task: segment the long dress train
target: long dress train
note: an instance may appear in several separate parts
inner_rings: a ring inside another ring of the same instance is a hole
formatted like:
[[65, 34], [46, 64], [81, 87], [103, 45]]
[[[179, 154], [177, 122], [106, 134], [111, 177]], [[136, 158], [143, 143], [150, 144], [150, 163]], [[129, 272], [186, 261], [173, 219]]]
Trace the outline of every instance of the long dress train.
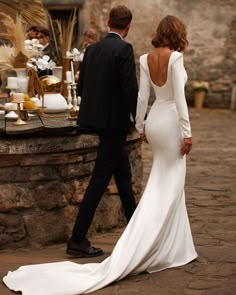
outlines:
[[191, 134], [186, 103], [181, 90], [186, 79], [186, 74], [183, 67], [182, 54], [173, 51], [169, 60], [167, 82], [163, 87], [156, 86], [151, 80], [147, 62], [147, 54], [140, 57], [140, 88], [137, 112], [137, 129], [142, 130], [144, 117], [147, 109], [148, 100], [151, 82], [157, 98], [152, 107], [145, 124], [146, 135], [153, 152], [153, 164], [147, 184], [138, 206], [125, 230], [116, 245], [111, 255], [100, 263], [77, 264], [70, 261], [24, 266], [13, 272], [9, 272], [3, 279], [7, 287], [15, 291], [22, 291], [23, 295], [77, 295], [91, 292], [101, 288], [128, 275], [133, 275], [144, 271], [153, 272], [186, 264], [197, 257], [193, 242], [185, 204], [184, 186], [185, 182], [186, 158], [179, 155], [182, 137]]

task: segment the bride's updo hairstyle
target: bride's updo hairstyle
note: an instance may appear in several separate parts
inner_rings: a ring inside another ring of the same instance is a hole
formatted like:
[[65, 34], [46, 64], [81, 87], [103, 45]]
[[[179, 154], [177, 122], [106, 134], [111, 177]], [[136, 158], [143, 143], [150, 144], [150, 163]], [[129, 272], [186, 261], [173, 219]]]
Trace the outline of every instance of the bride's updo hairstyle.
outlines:
[[184, 51], [184, 50], [188, 45], [186, 27], [179, 18], [175, 16], [169, 15], [164, 18], [161, 21], [158, 27], [157, 28], [155, 37], [152, 40], [152, 44], [155, 48], [160, 47], [168, 47], [172, 50], [179, 51]]

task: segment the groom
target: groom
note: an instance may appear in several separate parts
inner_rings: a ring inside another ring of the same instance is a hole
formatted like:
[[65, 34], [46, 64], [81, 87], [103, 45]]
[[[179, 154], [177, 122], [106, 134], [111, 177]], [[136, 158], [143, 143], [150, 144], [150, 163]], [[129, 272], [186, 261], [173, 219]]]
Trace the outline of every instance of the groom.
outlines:
[[130, 124], [130, 116], [135, 117], [137, 100], [138, 88], [133, 50], [132, 45], [122, 40], [127, 36], [132, 18], [132, 13], [126, 6], [117, 6], [112, 8], [109, 15], [108, 26], [110, 30], [107, 36], [102, 40], [87, 47], [80, 72], [78, 84], [78, 95], [82, 97], [77, 121], [80, 133], [84, 130], [97, 133], [99, 137], [99, 141], [95, 166], [76, 219], [71, 238], [68, 243], [66, 253], [71, 256], [76, 257], [91, 257], [103, 255], [103, 250], [92, 246], [86, 237], [97, 207], [101, 199], [112, 176], [114, 176], [127, 221], [129, 221], [136, 207], [136, 204], [132, 189], [131, 180], [131, 172], [126, 143], [127, 132]]

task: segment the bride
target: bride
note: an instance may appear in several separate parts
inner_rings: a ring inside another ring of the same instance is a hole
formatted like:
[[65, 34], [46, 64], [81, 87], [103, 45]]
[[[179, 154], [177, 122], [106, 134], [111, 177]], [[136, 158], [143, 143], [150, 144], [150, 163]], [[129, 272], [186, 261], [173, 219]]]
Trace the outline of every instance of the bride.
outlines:
[[[190, 151], [192, 143], [188, 111], [185, 98], [184, 88], [187, 77], [183, 62], [182, 52], [188, 44], [186, 37], [186, 30], [184, 25], [176, 16], [168, 16], [161, 20], [152, 43], [154, 47], [153, 51], [140, 57], [140, 88], [137, 107], [136, 126], [142, 139], [150, 144], [153, 154], [153, 164], [147, 184], [140, 202], [130, 221], [110, 256], [100, 263], [78, 264], [67, 261], [63, 262], [24, 266], [13, 272], [9, 272], [3, 279], [8, 288], [17, 291], [22, 291], [23, 295], [74, 295], [88, 293], [101, 288], [128, 275], [133, 275], [146, 271], [150, 273], [160, 271], [167, 268], [183, 265], [195, 259], [197, 255], [193, 243], [185, 202], [184, 190], [186, 166], [186, 156]], [[146, 120], [144, 120], [147, 109], [150, 90], [150, 85], [154, 89], [156, 98]]]

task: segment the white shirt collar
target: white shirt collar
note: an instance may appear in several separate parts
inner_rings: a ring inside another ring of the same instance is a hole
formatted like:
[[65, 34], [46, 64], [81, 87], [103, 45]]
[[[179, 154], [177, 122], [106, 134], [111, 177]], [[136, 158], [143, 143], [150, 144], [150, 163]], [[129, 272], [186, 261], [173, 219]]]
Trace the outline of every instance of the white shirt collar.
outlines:
[[113, 31], [109, 31], [109, 33], [117, 34], [122, 40], [124, 38], [118, 33]]
[[48, 43], [42, 47], [41, 50], [43, 50], [50, 44]]

